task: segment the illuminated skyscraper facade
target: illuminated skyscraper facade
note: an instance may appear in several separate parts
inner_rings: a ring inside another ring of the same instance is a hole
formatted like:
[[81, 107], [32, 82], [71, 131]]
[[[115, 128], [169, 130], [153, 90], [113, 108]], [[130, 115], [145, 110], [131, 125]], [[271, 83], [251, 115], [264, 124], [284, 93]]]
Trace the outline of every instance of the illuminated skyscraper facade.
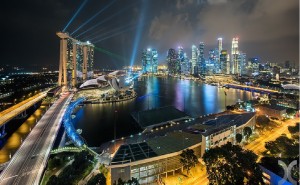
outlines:
[[199, 72], [201, 75], [205, 75], [206, 73], [206, 64], [204, 56], [204, 49], [205, 47], [204, 42], [200, 42], [198, 49], [199, 53], [198, 58], [199, 68]]
[[180, 67], [181, 67], [179, 62], [177, 54], [175, 49], [171, 48], [168, 51], [167, 55], [167, 59], [168, 69], [169, 74], [175, 75], [176, 74], [180, 74], [180, 69], [181, 71]]
[[152, 49], [148, 48], [147, 50], [143, 50], [142, 57], [142, 69], [143, 73], [157, 73], [158, 59], [158, 53], [156, 49]]
[[239, 58], [238, 41], [239, 40], [236, 36], [235, 39], [234, 37], [232, 41], [231, 56], [231, 73], [234, 74], [240, 74], [241, 67], [239, 63]]
[[229, 71], [226, 70], [228, 70], [227, 67], [228, 64], [226, 63], [228, 63], [227, 56], [228, 55], [227, 50], [221, 50], [220, 59], [220, 69], [222, 74], [229, 74]]
[[91, 74], [90, 77], [92, 76], [93, 67], [94, 53], [94, 45], [88, 42], [82, 42], [75, 39], [71, 37], [66, 33], [62, 32], [57, 32], [57, 36], [60, 37], [60, 51], [59, 72], [58, 85], [61, 86], [61, 85], [69, 87], [74, 87], [78, 84], [76, 83], [85, 81], [88, 77], [88, 73]]
[[198, 75], [198, 71], [199, 67], [197, 64], [198, 64], [198, 53], [197, 48], [194, 44], [192, 47], [192, 56], [191, 60], [192, 70], [192, 74], [194, 75]]
[[245, 75], [246, 73], [246, 65], [247, 67], [246, 58], [246, 53], [244, 53], [240, 51], [239, 57], [239, 61], [240, 69], [239, 74]]

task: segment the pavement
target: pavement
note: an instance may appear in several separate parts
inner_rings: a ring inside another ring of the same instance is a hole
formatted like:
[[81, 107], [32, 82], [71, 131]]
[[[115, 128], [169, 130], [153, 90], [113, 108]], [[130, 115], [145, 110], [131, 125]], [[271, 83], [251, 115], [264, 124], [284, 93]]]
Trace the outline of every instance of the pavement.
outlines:
[[24, 184], [28, 185], [35, 184], [39, 184], [45, 167], [46, 167], [49, 155], [53, 145], [58, 131], [60, 127], [61, 121], [64, 113], [72, 97], [71, 93], [65, 93], [53, 104], [36, 125], [24, 141], [9, 163], [0, 176], [0, 185], [9, 185]]

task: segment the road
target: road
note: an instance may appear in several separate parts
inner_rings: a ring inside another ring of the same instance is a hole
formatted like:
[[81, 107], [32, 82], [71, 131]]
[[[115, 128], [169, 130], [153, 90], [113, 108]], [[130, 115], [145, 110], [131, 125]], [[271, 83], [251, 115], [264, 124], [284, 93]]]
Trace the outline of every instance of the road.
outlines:
[[40, 181], [49, 156], [56, 137], [61, 124], [62, 117], [72, 97], [71, 93], [66, 93], [59, 98], [50, 108], [44, 115], [24, 141], [18, 150], [10, 161], [8, 165], [0, 175], [0, 185], [10, 185], [25, 184], [27, 185], [36, 184], [38, 185]]
[[23, 101], [1, 112], [0, 113], [0, 126], [1, 126], [7, 122], [14, 118], [18, 115], [23, 112], [30, 107], [41, 100], [43, 98], [46, 96], [46, 91], [41, 93], [40, 93]]
[[300, 120], [299, 118], [295, 119], [291, 119], [281, 123], [283, 124], [279, 127], [273, 128], [273, 130], [270, 130], [263, 133], [265, 135], [260, 135], [260, 137], [255, 140], [247, 145], [242, 148], [244, 148], [250, 150], [254, 151], [253, 152], [261, 157], [262, 152], [265, 151], [265, 143], [269, 141], [273, 141], [274, 140], [282, 134], [286, 134], [287, 135], [289, 134], [288, 127], [289, 126], [294, 126], [296, 122], [299, 122]]

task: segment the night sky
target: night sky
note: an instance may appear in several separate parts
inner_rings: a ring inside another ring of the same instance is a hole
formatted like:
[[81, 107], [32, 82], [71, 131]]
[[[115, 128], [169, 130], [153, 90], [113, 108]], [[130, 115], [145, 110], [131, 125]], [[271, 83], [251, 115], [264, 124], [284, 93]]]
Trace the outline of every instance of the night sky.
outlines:
[[267, 61], [281, 63], [287, 60], [298, 63], [299, 47], [299, 0], [293, 0], [162, 0], [86, 0], [39, 0], [17, 1], [3, 1], [0, 8], [1, 30], [1, 64], [7, 64], [26, 67], [39, 66], [57, 67], [59, 59], [59, 39], [56, 35], [57, 31], [63, 30], [80, 6], [85, 2], [81, 10], [67, 28], [67, 32], [72, 33], [90, 18], [95, 17], [72, 35], [80, 40], [94, 42], [97, 47], [102, 48], [114, 54], [110, 56], [95, 50], [95, 68], [120, 68], [125, 65], [141, 63], [141, 51], [149, 47], [157, 49], [159, 54], [159, 63], [165, 63], [167, 49], [182, 46], [190, 58], [192, 44], [198, 45], [200, 41], [205, 42], [205, 58], [208, 54], [208, 50], [217, 47], [217, 37], [223, 37], [224, 49], [230, 50], [232, 37], [238, 36], [240, 40], [239, 46], [240, 50], [247, 53], [247, 57], [259, 57], [263, 63]]

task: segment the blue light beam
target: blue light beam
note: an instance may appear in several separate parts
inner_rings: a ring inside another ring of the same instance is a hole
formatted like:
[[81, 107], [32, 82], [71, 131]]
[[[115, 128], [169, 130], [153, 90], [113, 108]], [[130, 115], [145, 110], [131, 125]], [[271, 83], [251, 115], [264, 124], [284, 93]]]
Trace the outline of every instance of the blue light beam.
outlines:
[[137, 26], [132, 26], [134, 27], [130, 27], [122, 31], [116, 33], [108, 36], [96, 41], [91, 42], [93, 43], [98, 43], [109, 38], [113, 37], [117, 35], [119, 35], [130, 30], [135, 28]]
[[65, 31], [68, 27], [73, 21], [75, 18], [86, 4], [88, 1], [89, 0], [85, 0], [80, 6], [76, 12], [73, 16], [69, 21], [65, 27], [64, 26], [63, 32], [65, 32]]
[[145, 14], [145, 10], [147, 6], [147, 3], [143, 3], [145, 2], [144, 0], [142, 4], [143, 8], [142, 6], [141, 16], [139, 17], [137, 30], [136, 31], [136, 36], [134, 42], [134, 46], [132, 52], [130, 63], [130, 66], [132, 66], [136, 58], [137, 49], [140, 41], [141, 35], [143, 28]]
[[105, 19], [96, 24], [83, 32], [77, 35], [76, 37], [78, 37], [92, 30], [102, 24], [117, 16], [122, 13], [126, 10], [133, 6], [135, 4], [131, 4], [133, 5], [128, 6], [120, 11], [114, 14], [109, 17], [108, 17]]
[[110, 31], [103, 33], [99, 35], [97, 35], [91, 38], [87, 37], [85, 38], [89, 38], [86, 40], [93, 40], [103, 37], [107, 35], [115, 32], [120, 31], [123, 29], [128, 27], [129, 26], [134, 25], [132, 23], [127, 25], [126, 25], [113, 29]]
[[94, 19], [96, 17], [101, 13], [111, 6], [116, 0], [112, 0], [114, 1], [110, 1], [112, 2], [110, 3], [100, 10], [85, 22], [74, 31], [70, 34], [72, 35], [82, 28], [84, 26]]

